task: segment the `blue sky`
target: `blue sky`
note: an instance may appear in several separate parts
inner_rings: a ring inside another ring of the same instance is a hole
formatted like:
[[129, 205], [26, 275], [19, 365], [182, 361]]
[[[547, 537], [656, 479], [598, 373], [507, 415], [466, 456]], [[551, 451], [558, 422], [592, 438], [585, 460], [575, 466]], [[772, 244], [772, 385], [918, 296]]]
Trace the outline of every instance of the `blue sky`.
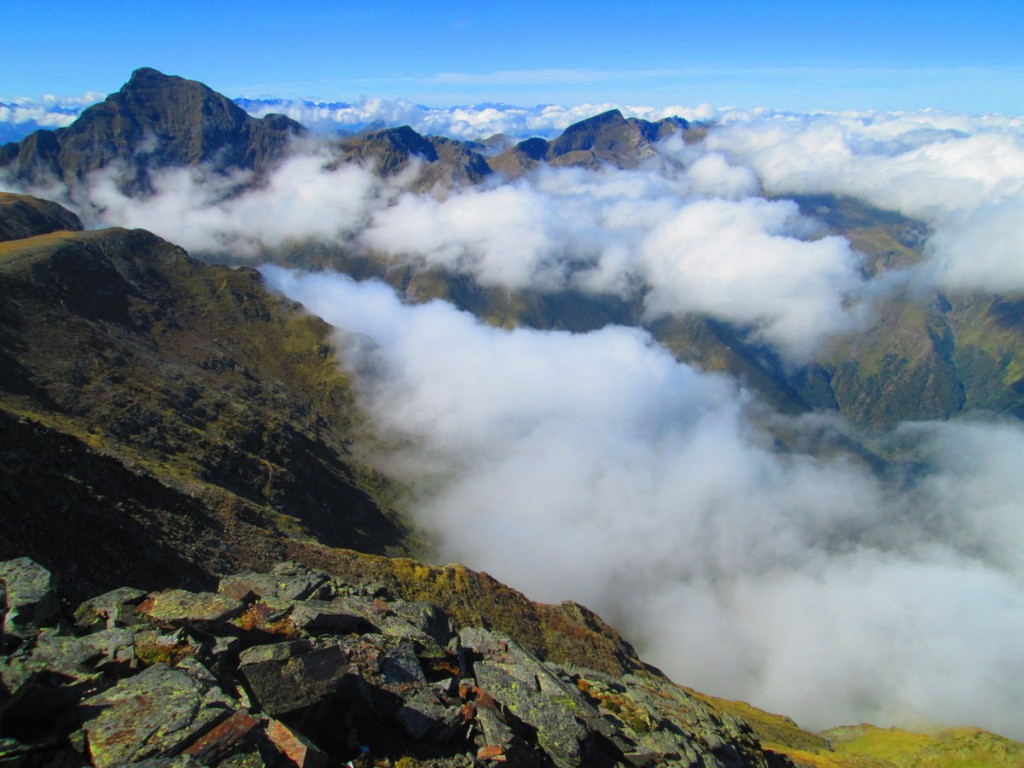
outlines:
[[147, 66], [202, 81], [229, 96], [352, 99], [365, 95], [407, 99], [432, 106], [498, 101], [522, 105], [599, 103], [730, 106], [801, 110], [934, 108], [975, 113], [1024, 114], [1024, 3], [1002, 0], [966, 2], [900, 0], [847, 2], [746, 0], [712, 3], [622, 1], [485, 3], [457, 0], [284, 4], [264, 2], [50, 2], [1, 0], [0, 99], [115, 91], [136, 67]]

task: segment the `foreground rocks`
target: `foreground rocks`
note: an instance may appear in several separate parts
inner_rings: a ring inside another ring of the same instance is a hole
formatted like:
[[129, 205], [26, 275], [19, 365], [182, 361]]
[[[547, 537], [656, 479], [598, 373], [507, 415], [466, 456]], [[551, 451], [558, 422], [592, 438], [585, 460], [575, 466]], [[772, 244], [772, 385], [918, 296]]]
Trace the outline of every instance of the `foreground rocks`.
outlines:
[[280, 564], [270, 573], [243, 573], [222, 579], [217, 594], [177, 590], [149, 593], [125, 587], [87, 601], [72, 612], [62, 611], [48, 572], [26, 558], [0, 564], [4, 590], [4, 646], [0, 661], [0, 766], [221, 766], [225, 768], [353, 766], [654, 766], [787, 766], [785, 759], [763, 750], [745, 723], [724, 718], [671, 682], [652, 673], [613, 676], [577, 666], [544, 662], [501, 633], [478, 627], [459, 627], [436, 605], [395, 600], [385, 587], [357, 586], [293, 563]]

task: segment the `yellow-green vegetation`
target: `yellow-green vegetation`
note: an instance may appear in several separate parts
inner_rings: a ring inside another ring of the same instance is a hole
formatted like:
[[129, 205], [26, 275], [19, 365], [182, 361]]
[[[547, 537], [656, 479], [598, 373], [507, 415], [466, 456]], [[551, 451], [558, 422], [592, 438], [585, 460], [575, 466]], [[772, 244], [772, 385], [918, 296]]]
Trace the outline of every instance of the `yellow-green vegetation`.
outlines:
[[198, 647], [184, 641], [178, 642], [169, 642], [157, 639], [152, 639], [147, 641], [136, 641], [135, 648], [136, 659], [144, 666], [152, 666], [156, 664], [165, 664], [169, 666], [173, 666], [182, 660], [197, 653]]
[[739, 718], [750, 725], [758, 739], [766, 749], [788, 756], [795, 764], [809, 768], [1009, 768], [1024, 765], [1024, 744], [975, 728], [952, 729], [921, 733], [894, 728], [881, 728], [867, 724], [839, 727], [816, 734], [802, 729], [789, 718], [764, 711], [743, 702], [730, 701], [695, 692], [690, 692], [722, 715]]
[[541, 658], [557, 662], [584, 663], [590, 668], [610, 674], [644, 670], [634, 650], [615, 630], [590, 611], [573, 603], [549, 605], [532, 602], [522, 594], [487, 575], [456, 564], [434, 566], [406, 558], [391, 558], [323, 547], [311, 543], [291, 541], [285, 546], [289, 558], [302, 561], [336, 574], [356, 584], [384, 583], [403, 600], [430, 602], [444, 608], [459, 626], [478, 626], [506, 633], [527, 650]]
[[690, 693], [713, 708], [716, 712], [743, 720], [751, 726], [759, 740], [774, 749], [778, 746], [790, 749], [798, 749], [813, 753], [828, 749], [828, 742], [823, 738], [801, 728], [790, 718], [765, 711], [744, 702], [732, 701], [685, 689]]
[[653, 726], [650, 712], [621, 690], [616, 690], [605, 684], [581, 677], [577, 682], [578, 689], [594, 704], [612, 715], [638, 735], [642, 735], [650, 731]]
[[975, 728], [948, 729], [926, 734], [914, 733], [892, 728], [885, 729], [868, 725], [832, 729], [823, 733], [837, 754], [856, 759], [863, 758], [880, 760], [882, 765], [898, 768], [1008, 768], [1024, 765], [1024, 744]]
[[233, 624], [246, 631], [256, 630], [285, 638], [297, 635], [297, 629], [287, 616], [276, 618], [270, 618], [279, 613], [271, 609], [263, 603], [257, 602], [248, 607], [240, 616], [232, 620]]

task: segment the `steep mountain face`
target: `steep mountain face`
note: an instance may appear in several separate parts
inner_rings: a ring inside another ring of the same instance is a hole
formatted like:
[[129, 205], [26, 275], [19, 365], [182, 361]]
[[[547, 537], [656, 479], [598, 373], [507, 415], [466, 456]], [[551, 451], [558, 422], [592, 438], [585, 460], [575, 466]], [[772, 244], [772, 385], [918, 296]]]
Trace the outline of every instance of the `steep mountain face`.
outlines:
[[383, 176], [392, 176], [404, 169], [416, 157], [422, 164], [417, 176], [409, 185], [412, 190], [427, 191], [436, 185], [451, 186], [477, 183], [495, 173], [514, 180], [544, 163], [557, 167], [575, 167], [596, 168], [606, 164], [621, 168], [634, 168], [644, 159], [656, 155], [652, 143], [678, 131], [688, 131], [690, 124], [680, 118], [669, 118], [656, 122], [624, 117], [619, 110], [612, 110], [569, 126], [562, 135], [550, 142], [540, 138], [531, 138], [496, 153], [493, 148], [503, 146], [503, 136], [477, 142], [465, 142], [437, 136], [423, 137], [408, 126], [368, 132], [339, 141], [345, 160], [367, 163]]
[[408, 185], [413, 190], [426, 191], [438, 185], [445, 187], [477, 183], [491, 174], [492, 170], [483, 156], [473, 149], [470, 143], [434, 136], [424, 137], [407, 125], [343, 138], [338, 143], [343, 162], [357, 162], [370, 167], [384, 177], [391, 177], [406, 169], [413, 161], [422, 163], [415, 177]]
[[[349, 384], [335, 364], [327, 326], [265, 290], [257, 272], [204, 265], [149, 232], [113, 229], [89, 232], [59, 231], [0, 242], [0, 392], [5, 454], [0, 492], [6, 512], [0, 551], [15, 554], [72, 556], [82, 589], [108, 581], [103, 560], [87, 557], [91, 551], [119, 551], [124, 557], [111, 557], [122, 578], [162, 569], [197, 574], [248, 563], [271, 562], [280, 556], [285, 538], [302, 538], [374, 552], [403, 551], [404, 531], [368, 493], [377, 481], [347, 451], [355, 429]], [[34, 230], [44, 232], [67, 221], [67, 211]], [[3, 220], [17, 205], [0, 207]], [[138, 548], [149, 537], [152, 548]], [[154, 583], [152, 574], [137, 583]], [[23, 198], [24, 206], [42, 206]]]
[[[875, 302], [876, 322], [860, 334], [838, 340], [822, 352], [815, 365], [791, 373], [779, 368], [779, 375], [810, 407], [837, 410], [856, 424], [880, 432], [906, 420], [947, 419], [969, 409], [1024, 418], [1024, 326], [1020, 309], [1024, 304], [1022, 296], [932, 292], [926, 295], [908, 292]], [[877, 210], [851, 199], [822, 196], [797, 199], [802, 209], [822, 222], [831, 233], [845, 236], [865, 258], [864, 269], [869, 275], [910, 266], [922, 260], [921, 250], [928, 233], [922, 225], [891, 212]]]
[[82, 181], [88, 173], [120, 163], [117, 174], [120, 188], [133, 193], [149, 191], [148, 171], [170, 166], [188, 166], [207, 163], [218, 170], [239, 169], [262, 173], [282, 154], [289, 139], [306, 133], [301, 125], [279, 114], [254, 119], [234, 103], [200, 83], [145, 68], [136, 70], [123, 88], [100, 103], [87, 108], [71, 126], [53, 131], [40, 130], [18, 143], [0, 147], [0, 167], [7, 166], [16, 180], [36, 184], [53, 177], [69, 184]]

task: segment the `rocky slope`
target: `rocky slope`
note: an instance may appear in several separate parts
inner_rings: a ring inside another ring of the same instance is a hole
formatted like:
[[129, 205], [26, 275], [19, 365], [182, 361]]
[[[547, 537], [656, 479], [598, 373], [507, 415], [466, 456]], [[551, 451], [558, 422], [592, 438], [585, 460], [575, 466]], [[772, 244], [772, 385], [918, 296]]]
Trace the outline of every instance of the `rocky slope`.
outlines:
[[[349, 383], [337, 368], [327, 326], [265, 290], [255, 270], [230, 270], [193, 261], [180, 249], [148, 233], [115, 229], [89, 232], [45, 230], [76, 224], [59, 211], [35, 236], [0, 242], [0, 422], [4, 433], [0, 493], [6, 512], [0, 536], [0, 553], [57, 556], [102, 551], [110, 557], [73, 556], [77, 588], [90, 591], [127, 580], [149, 587], [176, 573], [209, 578], [214, 569], [275, 561], [281, 557], [284, 539], [306, 539], [373, 552], [402, 551], [405, 532], [379, 502], [379, 480], [348, 452], [354, 429]], [[43, 204], [25, 198], [0, 204], [0, 221], [26, 221], [24, 211], [39, 212]]]
[[0, 658], [2, 736], [0, 758], [5, 764], [92, 765], [327, 766], [350, 760], [360, 765], [455, 766], [507, 764], [526, 766], [701, 765], [707, 767], [788, 765], [780, 755], [764, 751], [745, 722], [719, 715], [712, 707], [654, 672], [614, 675], [567, 663], [546, 663], [504, 633], [460, 624], [434, 603], [404, 601], [387, 586], [354, 583], [291, 563], [278, 564], [271, 573], [242, 573], [222, 578], [216, 593], [122, 588], [85, 601], [73, 615], [62, 614], [48, 572], [29, 559], [0, 563], [7, 590], [4, 655]]
[[506, 633], [461, 620], [433, 602], [405, 598], [399, 583], [338, 576], [290, 562], [279, 563], [269, 572], [244, 572], [222, 577], [214, 591], [118, 589], [87, 599], [75, 609], [63, 602], [49, 572], [27, 557], [0, 563], [0, 764], [16, 766], [216, 766], [229, 767], [404, 766], [639, 766], [895, 768], [942, 766], [1016, 766], [1024, 756], [1024, 745], [970, 728], [924, 735], [863, 725], [810, 735], [787, 719], [683, 689], [649, 668], [615, 672], [594, 670], [580, 649], [558, 663], [529, 650]]

